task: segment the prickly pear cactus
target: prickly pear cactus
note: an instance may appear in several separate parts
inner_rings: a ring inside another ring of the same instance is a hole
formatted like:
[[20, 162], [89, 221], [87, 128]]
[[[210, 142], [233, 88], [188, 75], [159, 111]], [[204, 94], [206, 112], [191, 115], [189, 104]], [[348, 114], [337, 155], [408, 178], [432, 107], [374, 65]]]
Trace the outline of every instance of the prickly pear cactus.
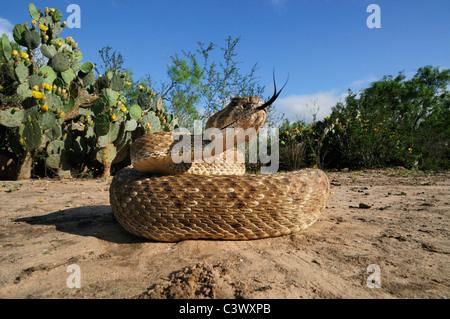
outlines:
[[[67, 176], [68, 172], [82, 172], [93, 165], [93, 160], [102, 163], [104, 167], [104, 176], [109, 176], [112, 163], [126, 159], [128, 145], [136, 138], [145, 133], [173, 129], [177, 121], [166, 112], [161, 99], [149, 88], [139, 87], [139, 95], [136, 103], [131, 103], [125, 93], [132, 83], [126, 72], [108, 71], [96, 77], [94, 64], [90, 62], [81, 63], [83, 55], [72, 37], [60, 37], [67, 22], [62, 22], [62, 13], [57, 9], [38, 9], [31, 3], [28, 8], [32, 23], [17, 23], [13, 30], [13, 42], [4, 33], [0, 39], [0, 147], [7, 150], [23, 164], [18, 177], [29, 177], [34, 157], [38, 151], [46, 155], [45, 164], [60, 175]], [[47, 65], [39, 69], [33, 59], [34, 50], [39, 50], [48, 60]], [[3, 101], [16, 101], [10, 104]]]

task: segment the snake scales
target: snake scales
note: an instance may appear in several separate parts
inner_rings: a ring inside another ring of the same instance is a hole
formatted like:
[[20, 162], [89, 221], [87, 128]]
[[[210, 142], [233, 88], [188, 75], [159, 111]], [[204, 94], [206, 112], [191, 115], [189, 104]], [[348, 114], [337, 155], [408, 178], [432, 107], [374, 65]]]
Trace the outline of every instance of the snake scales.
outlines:
[[[174, 164], [169, 152], [175, 144], [172, 133], [161, 132], [145, 135], [135, 141], [130, 148], [133, 167], [123, 169], [114, 176], [110, 188], [110, 201], [113, 213], [118, 221], [127, 231], [138, 236], [154, 240], [170, 242], [191, 239], [209, 239], [242, 240], [272, 237], [289, 234], [305, 229], [316, 221], [325, 207], [329, 196], [329, 182], [325, 173], [317, 169], [306, 169], [293, 172], [259, 175], [245, 174], [245, 163], [209, 163], [205, 156], [201, 162]], [[265, 104], [259, 97], [233, 98], [228, 106], [210, 118], [205, 127], [226, 128], [255, 128], [256, 134], [263, 124], [267, 114], [266, 107], [275, 101], [281, 90], [277, 94], [276, 89], [273, 97]], [[232, 148], [224, 152], [225, 156], [242, 156]], [[213, 153], [211, 158], [222, 155]]]

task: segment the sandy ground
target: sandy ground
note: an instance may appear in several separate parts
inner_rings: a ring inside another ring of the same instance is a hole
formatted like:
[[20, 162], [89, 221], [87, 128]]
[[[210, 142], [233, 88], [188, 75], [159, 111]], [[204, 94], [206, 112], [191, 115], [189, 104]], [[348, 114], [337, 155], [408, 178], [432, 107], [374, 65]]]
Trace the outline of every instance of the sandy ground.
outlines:
[[[395, 170], [328, 173], [331, 184], [331, 198], [322, 218], [306, 231], [291, 236], [249, 241], [185, 241], [177, 243], [162, 243], [145, 241], [127, 233], [112, 217], [109, 205], [109, 180], [76, 179], [59, 181], [51, 180], [0, 181], [0, 298], [292, 298], [450, 298], [450, 246], [449, 237], [450, 201], [450, 172], [427, 176], [399, 169]], [[81, 288], [68, 288], [79, 283]]]

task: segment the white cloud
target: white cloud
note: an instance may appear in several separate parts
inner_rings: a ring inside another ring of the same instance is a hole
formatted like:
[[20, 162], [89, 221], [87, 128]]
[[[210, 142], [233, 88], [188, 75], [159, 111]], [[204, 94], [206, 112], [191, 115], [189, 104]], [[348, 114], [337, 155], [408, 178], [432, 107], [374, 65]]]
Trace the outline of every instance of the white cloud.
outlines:
[[343, 101], [347, 93], [348, 92], [339, 93], [335, 90], [324, 92], [320, 92], [308, 95], [293, 95], [283, 98], [278, 99], [276, 103], [276, 109], [280, 114], [284, 113], [286, 118], [292, 121], [304, 120], [308, 123], [312, 121], [314, 112], [316, 115], [316, 119], [320, 120], [331, 113], [331, 108], [336, 105], [336, 102]]
[[308, 123], [313, 121], [313, 113], [316, 113], [316, 120], [321, 120], [326, 116], [331, 114], [331, 109], [339, 102], [344, 102], [348, 93], [347, 88], [351, 88], [352, 92], [358, 94], [362, 89], [367, 88], [369, 84], [378, 80], [374, 75], [370, 74], [364, 78], [354, 81], [347, 85], [345, 90], [339, 89], [334, 89], [327, 91], [318, 92], [313, 94], [302, 94], [298, 95], [294, 94], [284, 98], [277, 99], [276, 104], [276, 112], [285, 114], [285, 117], [291, 121], [303, 120]]
[[12, 32], [14, 26], [11, 22], [6, 19], [0, 17], [0, 36], [5, 33], [11, 41], [13, 39]]
[[348, 85], [353, 91], [357, 91], [364, 88], [368, 87], [370, 83], [371, 83], [378, 80], [373, 74], [369, 75], [365, 78], [358, 80], [354, 81]]

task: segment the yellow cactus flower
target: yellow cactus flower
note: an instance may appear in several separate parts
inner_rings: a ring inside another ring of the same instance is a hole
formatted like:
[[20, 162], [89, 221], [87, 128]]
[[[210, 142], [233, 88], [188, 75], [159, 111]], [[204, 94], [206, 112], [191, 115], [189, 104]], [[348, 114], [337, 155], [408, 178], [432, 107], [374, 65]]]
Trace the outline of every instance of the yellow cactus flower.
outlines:
[[39, 29], [44, 32], [48, 30], [48, 27], [42, 24], [39, 24]]
[[149, 123], [146, 123], [145, 127], [149, 130], [152, 130], [152, 126], [149, 125]]
[[51, 90], [52, 89], [52, 85], [48, 84], [49, 83], [44, 83], [44, 89], [47, 90]]
[[143, 86], [141, 84], [139, 87], [139, 90], [143, 90]]
[[45, 13], [48, 13], [49, 12], [49, 8], [47, 6], [45, 9]]
[[49, 106], [47, 104], [43, 104], [45, 105], [41, 106], [41, 110], [45, 111], [44, 112], [48, 111]]
[[315, 165], [312, 167], [316, 169], [317, 167], [317, 165]]
[[0, 92], [3, 88], [4, 87], [0, 85]]
[[34, 91], [39, 91], [39, 86], [37, 85], [36, 84], [33, 88]]
[[56, 9], [52, 8], [51, 7], [50, 12], [54, 13], [52, 12], [55, 12], [55, 10]]
[[127, 110], [128, 109], [124, 106], [122, 106], [121, 109], [122, 112], [126, 112]]
[[111, 115], [111, 120], [115, 120], [116, 119], [116, 115], [114, 114]]
[[36, 99], [42, 99], [44, 95], [42, 95], [44, 94], [38, 91], [32, 91], [31, 95]]
[[17, 50], [13, 50], [12, 53], [13, 56], [15, 56], [19, 53], [18, 52]]
[[29, 55], [27, 53], [23, 52], [21, 52], [20, 55], [21, 58], [25, 59], [29, 59]]
[[57, 44], [60, 48], [63, 44], [60, 40]]
[[129, 82], [126, 82], [128, 83], [125, 85], [129, 86], [133, 83]]

